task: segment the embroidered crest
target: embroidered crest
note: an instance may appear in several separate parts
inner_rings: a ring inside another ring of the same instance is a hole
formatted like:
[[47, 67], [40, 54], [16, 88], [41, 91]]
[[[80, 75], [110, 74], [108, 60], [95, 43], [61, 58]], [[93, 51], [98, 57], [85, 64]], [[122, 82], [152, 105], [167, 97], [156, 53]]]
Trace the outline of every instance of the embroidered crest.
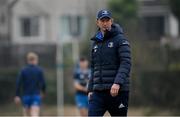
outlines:
[[104, 15], [107, 15], [108, 13], [109, 12], [105, 10], [101, 13]]
[[109, 42], [108, 45], [109, 48], [112, 48], [114, 46], [113, 42]]

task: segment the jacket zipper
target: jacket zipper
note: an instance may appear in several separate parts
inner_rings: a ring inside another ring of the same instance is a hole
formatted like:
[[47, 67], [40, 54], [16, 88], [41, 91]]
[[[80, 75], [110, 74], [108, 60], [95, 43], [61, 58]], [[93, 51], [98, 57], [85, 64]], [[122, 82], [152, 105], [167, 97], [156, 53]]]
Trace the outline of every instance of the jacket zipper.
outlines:
[[103, 42], [99, 43], [101, 44], [100, 49], [100, 83], [102, 84], [103, 83], [102, 78], [102, 52]]

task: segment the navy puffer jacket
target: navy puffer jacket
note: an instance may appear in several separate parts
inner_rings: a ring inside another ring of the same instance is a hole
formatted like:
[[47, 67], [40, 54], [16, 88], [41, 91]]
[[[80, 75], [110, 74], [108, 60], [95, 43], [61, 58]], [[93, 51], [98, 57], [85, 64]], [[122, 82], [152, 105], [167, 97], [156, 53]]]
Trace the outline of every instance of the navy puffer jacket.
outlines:
[[119, 84], [121, 85], [120, 91], [129, 91], [129, 79], [131, 67], [131, 59], [130, 46], [128, 41], [125, 37], [123, 33], [122, 28], [117, 24], [113, 24], [111, 30], [106, 33], [105, 34], [103, 40], [99, 41], [96, 35], [92, 38], [93, 42], [91, 56], [91, 77], [89, 81], [88, 88], [88, 92], [97, 91], [109, 90], [114, 83]]

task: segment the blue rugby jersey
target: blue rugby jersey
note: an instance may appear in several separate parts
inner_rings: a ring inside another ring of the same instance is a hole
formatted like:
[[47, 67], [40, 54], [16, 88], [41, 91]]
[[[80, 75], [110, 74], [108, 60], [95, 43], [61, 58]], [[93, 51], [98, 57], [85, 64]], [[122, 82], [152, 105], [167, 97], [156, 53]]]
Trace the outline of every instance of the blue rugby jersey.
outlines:
[[45, 93], [46, 87], [46, 85], [43, 71], [39, 66], [35, 65], [29, 65], [31, 64], [27, 65], [25, 68], [24, 67], [21, 71], [18, 76], [16, 84], [16, 96], [25, 95], [39, 95], [41, 91]]
[[[77, 68], [74, 73], [74, 78], [75, 82], [78, 82], [81, 86], [86, 87], [87, 87], [88, 80], [90, 79], [90, 72], [91, 74], [90, 69], [88, 69], [84, 71], [83, 71], [79, 68]], [[78, 91], [77, 89], [76, 93], [86, 94], [86, 93], [82, 91]]]

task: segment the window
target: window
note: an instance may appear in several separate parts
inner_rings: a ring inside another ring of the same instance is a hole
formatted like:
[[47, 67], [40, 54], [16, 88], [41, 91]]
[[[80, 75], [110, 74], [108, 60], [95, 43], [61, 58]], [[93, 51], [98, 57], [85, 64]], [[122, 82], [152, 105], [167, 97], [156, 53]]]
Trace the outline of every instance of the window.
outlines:
[[143, 18], [144, 22], [143, 20], [143, 25], [145, 29], [146, 33], [148, 36], [148, 38], [153, 39], [159, 39], [163, 36], [165, 35], [165, 31], [164, 29], [165, 23], [164, 19], [165, 20], [163, 16], [156, 16], [152, 17], [145, 17]]
[[21, 18], [20, 22], [21, 26], [21, 32], [22, 36], [28, 37], [29, 36], [38, 36], [39, 34], [39, 18], [37, 17], [23, 17], [25, 18]]
[[80, 36], [82, 35], [84, 20], [83, 22], [83, 17], [79, 16], [63, 16], [61, 19], [61, 25], [62, 23], [61, 30], [62, 28], [61, 33], [63, 36]]
[[2, 13], [0, 15], [0, 24], [4, 24], [5, 22], [5, 15], [6, 14]]
[[81, 17], [79, 16], [74, 16], [76, 17], [71, 17], [69, 18], [69, 22], [70, 26], [69, 24], [70, 33], [72, 36], [76, 36], [80, 35], [81, 21]]

